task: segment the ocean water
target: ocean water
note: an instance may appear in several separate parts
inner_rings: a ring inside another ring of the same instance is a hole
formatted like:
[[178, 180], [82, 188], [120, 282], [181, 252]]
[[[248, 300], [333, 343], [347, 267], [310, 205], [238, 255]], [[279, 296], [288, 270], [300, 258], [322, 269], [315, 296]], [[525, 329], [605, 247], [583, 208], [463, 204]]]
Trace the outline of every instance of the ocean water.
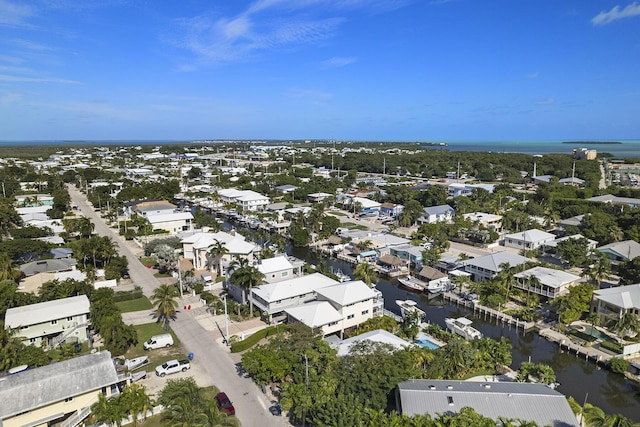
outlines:
[[[571, 154], [574, 148], [582, 148], [595, 149], [600, 153], [604, 152], [610, 153], [617, 158], [640, 158], [640, 140], [615, 140], [621, 144], [610, 144], [594, 142], [585, 142], [565, 143], [559, 140], [530, 141], [484, 140], [450, 140], [448, 141], [437, 141], [447, 145], [424, 146], [425, 148], [438, 150], [484, 152], [520, 153], [533, 155], [556, 154]], [[187, 140], [31, 140], [27, 141], [0, 141], [0, 146], [28, 146], [51, 145], [78, 145], [95, 146], [118, 145], [148, 145], [187, 144], [193, 141]]]
[[620, 158], [640, 158], [640, 140], [615, 140], [621, 144], [611, 144], [592, 142], [587, 142], [563, 143], [563, 141], [444, 141], [448, 146], [429, 146], [425, 148], [442, 149], [453, 151], [492, 152], [519, 153], [535, 155], [554, 154], [572, 154], [573, 148], [580, 148], [595, 149], [599, 153], [605, 152], [610, 153], [615, 157]]

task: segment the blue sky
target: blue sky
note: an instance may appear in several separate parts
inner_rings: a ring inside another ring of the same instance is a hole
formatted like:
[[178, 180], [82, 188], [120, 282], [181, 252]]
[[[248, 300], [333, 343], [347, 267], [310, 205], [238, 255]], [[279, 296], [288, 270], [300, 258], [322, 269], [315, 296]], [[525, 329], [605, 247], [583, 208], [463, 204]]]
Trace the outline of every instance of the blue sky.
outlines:
[[304, 139], [442, 141], [461, 140], [640, 139], [640, 1], [608, 0], [217, 0], [0, 0], [0, 140], [61, 139]]

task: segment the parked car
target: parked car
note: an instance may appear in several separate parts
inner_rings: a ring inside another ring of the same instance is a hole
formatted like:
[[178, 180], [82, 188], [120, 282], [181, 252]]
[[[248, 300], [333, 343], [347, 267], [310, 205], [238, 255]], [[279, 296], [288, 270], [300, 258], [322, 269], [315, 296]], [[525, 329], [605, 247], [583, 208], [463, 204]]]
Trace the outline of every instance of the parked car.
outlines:
[[468, 301], [478, 301], [479, 299], [478, 294], [474, 292], [470, 293], [468, 293], [463, 296], [463, 300], [464, 299]]
[[167, 333], [168, 334], [164, 334], [153, 336], [147, 341], [143, 344], [144, 350], [156, 349], [165, 347], [169, 347], [174, 344], [174, 342], [171, 334]]
[[190, 369], [190, 364], [189, 360], [179, 360], [173, 359], [175, 360], [170, 360], [161, 365], [156, 367], [155, 370], [156, 376], [163, 377], [168, 374], [172, 374], [180, 372], [184, 372]]
[[235, 409], [232, 403], [228, 397], [225, 392], [221, 392], [216, 395], [216, 401], [219, 408], [222, 411], [229, 415], [235, 415]]

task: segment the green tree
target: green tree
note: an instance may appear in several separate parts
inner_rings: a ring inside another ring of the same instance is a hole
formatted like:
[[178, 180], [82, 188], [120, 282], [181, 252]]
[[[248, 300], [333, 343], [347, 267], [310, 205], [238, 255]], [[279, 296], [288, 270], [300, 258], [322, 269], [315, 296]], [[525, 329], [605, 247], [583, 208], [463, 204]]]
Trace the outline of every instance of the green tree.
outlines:
[[607, 325], [609, 329], [617, 333], [622, 340], [625, 336], [635, 336], [640, 330], [640, 321], [636, 313], [630, 312], [625, 312], [611, 318]]
[[250, 305], [250, 317], [253, 317], [253, 299], [251, 293], [254, 286], [262, 284], [265, 277], [263, 273], [254, 266], [244, 266], [246, 267], [239, 268], [234, 271], [231, 277], [232, 281], [243, 288], [248, 291], [248, 298]]
[[221, 276], [222, 272], [221, 261], [223, 256], [228, 253], [228, 250], [224, 243], [223, 243], [218, 240], [214, 240], [214, 241], [208, 250], [208, 254], [211, 256], [209, 260], [208, 258], [209, 268], [215, 264], [217, 274]]
[[358, 265], [354, 271], [354, 278], [357, 280], [361, 280], [369, 286], [371, 286], [378, 281], [378, 277], [377, 273], [375, 269], [371, 263], [363, 262]]
[[640, 281], [640, 256], [624, 262], [618, 266], [618, 274], [620, 278], [620, 286], [625, 286], [637, 283]]
[[178, 303], [175, 299], [178, 295], [178, 291], [175, 286], [171, 285], [163, 284], [154, 290], [151, 299], [156, 308], [153, 314], [158, 323], [162, 324], [163, 328], [167, 331], [169, 322], [176, 319]]

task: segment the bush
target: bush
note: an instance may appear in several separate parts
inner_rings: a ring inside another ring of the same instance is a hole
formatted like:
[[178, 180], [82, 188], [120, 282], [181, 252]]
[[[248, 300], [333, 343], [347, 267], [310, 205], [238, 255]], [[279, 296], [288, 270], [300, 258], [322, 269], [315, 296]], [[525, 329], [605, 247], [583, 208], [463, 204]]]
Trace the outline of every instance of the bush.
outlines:
[[621, 345], [617, 343], [608, 341], [604, 341], [600, 343], [600, 347], [609, 350], [618, 354], [621, 354], [623, 350]]
[[143, 293], [141, 289], [140, 288], [136, 288], [136, 289], [129, 291], [124, 291], [118, 292], [113, 295], [113, 301], [116, 302], [126, 301], [138, 299], [143, 297]]
[[618, 358], [612, 358], [610, 361], [610, 367], [613, 372], [622, 374], [626, 372], [628, 367], [628, 363], [626, 360]]
[[277, 326], [270, 326], [256, 332], [244, 340], [235, 342], [231, 345], [231, 352], [234, 353], [240, 352], [246, 350], [250, 348], [256, 344], [261, 340], [277, 332]]

